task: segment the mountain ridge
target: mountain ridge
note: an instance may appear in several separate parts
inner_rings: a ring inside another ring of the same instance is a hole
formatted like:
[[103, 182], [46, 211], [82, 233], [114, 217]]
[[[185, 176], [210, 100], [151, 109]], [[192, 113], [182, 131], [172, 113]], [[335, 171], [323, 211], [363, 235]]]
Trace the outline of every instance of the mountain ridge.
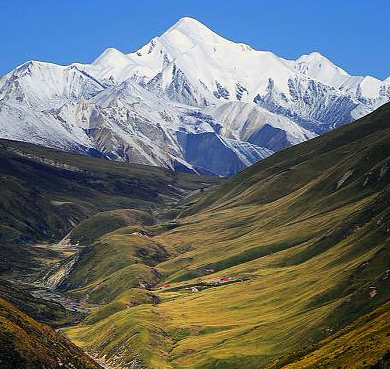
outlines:
[[[370, 77], [357, 77], [351, 76], [317, 52], [302, 56], [295, 61], [283, 59], [268, 51], [257, 51], [247, 45], [226, 40], [196, 20], [186, 17], [133, 53], [125, 54], [113, 48], [106, 49], [92, 64], [75, 63], [68, 66], [58, 66], [52, 63], [26, 62], [2, 78], [0, 84], [0, 137], [30, 142], [70, 151], [88, 152], [88, 148], [97, 150], [110, 159], [198, 172], [192, 151], [188, 153], [182, 143], [191, 139], [195, 152], [201, 152], [205, 134], [214, 136], [200, 169], [222, 176], [229, 176], [275, 152], [323, 133], [365, 115], [390, 99], [390, 83]], [[243, 114], [242, 110], [251, 110], [253, 114]], [[223, 165], [227, 161], [231, 161], [231, 167]]]

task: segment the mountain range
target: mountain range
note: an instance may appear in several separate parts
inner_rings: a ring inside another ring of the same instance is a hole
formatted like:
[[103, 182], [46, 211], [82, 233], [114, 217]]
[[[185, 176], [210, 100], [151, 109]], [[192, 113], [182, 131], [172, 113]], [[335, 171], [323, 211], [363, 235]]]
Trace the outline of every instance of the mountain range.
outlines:
[[260, 160], [288, 147], [315, 137], [367, 114], [390, 100], [390, 76], [384, 82], [369, 76], [361, 77], [351, 76], [317, 52], [302, 56], [296, 60], [286, 60], [270, 52], [253, 50], [249, 45], [232, 42], [221, 37], [196, 20], [189, 18], [182, 18], [162, 35], [153, 39], [136, 52], [128, 54], [109, 48], [91, 64], [74, 64], [65, 66], [33, 61], [26, 62], [0, 79], [0, 137], [109, 159], [157, 166], [195, 173], [229, 176]]

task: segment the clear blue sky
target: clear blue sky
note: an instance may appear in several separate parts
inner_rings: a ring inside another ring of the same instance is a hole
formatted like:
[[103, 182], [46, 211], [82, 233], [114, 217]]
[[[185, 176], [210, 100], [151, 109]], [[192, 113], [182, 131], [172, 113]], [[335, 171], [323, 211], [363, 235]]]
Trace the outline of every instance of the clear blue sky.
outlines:
[[383, 80], [390, 75], [390, 0], [256, 0], [252, 1], [188, 0], [133, 1], [123, 0], [1, 0], [0, 63], [0, 76], [28, 60], [48, 61], [65, 65], [74, 62], [90, 63], [108, 47], [114, 47], [126, 53], [137, 50], [152, 38], [161, 34], [183, 16], [189, 16], [197, 19], [222, 36], [236, 42], [244, 42], [259, 50], [267, 50], [286, 58], [294, 59], [303, 54], [318, 51], [352, 75], [372, 75]]

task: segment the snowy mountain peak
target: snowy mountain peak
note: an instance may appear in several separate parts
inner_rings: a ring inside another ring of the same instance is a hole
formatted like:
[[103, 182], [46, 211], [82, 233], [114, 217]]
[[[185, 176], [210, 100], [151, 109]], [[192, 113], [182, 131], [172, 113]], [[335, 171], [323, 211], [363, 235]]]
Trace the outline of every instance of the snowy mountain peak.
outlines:
[[313, 62], [322, 61], [330, 62], [327, 58], [317, 51], [315, 51], [308, 54], [303, 55], [296, 61], [302, 60], [309, 61]]
[[[219, 45], [228, 45], [236, 47], [244, 51], [253, 50], [247, 45], [234, 43], [220, 36], [216, 33], [200, 22], [192, 18], [185, 17], [182, 18], [165, 32], [160, 38], [164, 42], [166, 42], [175, 47], [183, 48], [188, 48], [193, 47], [198, 44]], [[181, 49], [182, 53], [185, 50]]]
[[209, 30], [208, 29], [204, 24], [193, 18], [189, 17], [182, 17], [172, 26], [166, 31], [168, 32], [173, 29], [179, 28], [183, 28], [183, 27], [188, 29], [189, 28], [196, 29], [194, 28], [203, 29]]
[[343, 76], [350, 76], [345, 71], [335, 65], [331, 62], [324, 56], [318, 52], [313, 52], [307, 55], [303, 55], [296, 60], [294, 68], [297, 71], [312, 78], [317, 79], [321, 81], [327, 81], [333, 78]]
[[308, 77], [319, 81], [336, 89], [345, 90], [355, 89], [362, 77], [353, 77], [339, 67], [334, 64], [324, 56], [317, 52], [313, 52], [307, 55], [303, 55], [294, 62], [293, 63], [293, 69], [298, 72]]
[[31, 71], [33, 69], [39, 69], [43, 68], [54, 69], [66, 68], [66, 67], [58, 65], [52, 63], [37, 61], [31, 60], [22, 64], [15, 69], [12, 73], [17, 76], [22, 74], [27, 71]]
[[124, 66], [129, 64], [130, 61], [127, 56], [118, 50], [114, 48], [108, 48], [91, 64], [102, 68], [119, 68], [124, 67]]
[[219, 175], [229, 175], [271, 154], [361, 117], [390, 100], [390, 76], [384, 82], [371, 77], [358, 77], [350, 76], [318, 52], [302, 56], [295, 61], [282, 59], [271, 52], [253, 50], [250, 46], [223, 38], [195, 19], [185, 17], [137, 51], [127, 55], [113, 48], [106, 49], [90, 66], [77, 63], [67, 66], [31, 61], [24, 64], [0, 79], [0, 137], [32, 142], [73, 151], [91, 149], [98, 150], [111, 159], [197, 171], [200, 167]]
[[188, 17], [183, 17], [165, 32], [162, 36], [166, 36], [177, 31], [188, 37], [197, 38], [202, 36], [211, 37], [215, 37], [222, 38], [212, 31], [202, 23], [192, 18]]

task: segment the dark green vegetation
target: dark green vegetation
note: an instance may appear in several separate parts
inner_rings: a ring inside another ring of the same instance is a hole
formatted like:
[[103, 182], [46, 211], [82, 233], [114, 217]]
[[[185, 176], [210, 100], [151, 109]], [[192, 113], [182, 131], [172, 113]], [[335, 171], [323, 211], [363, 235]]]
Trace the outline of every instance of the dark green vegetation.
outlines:
[[[382, 333], [380, 326], [388, 317], [390, 294], [390, 106], [387, 104], [368, 116], [323, 136], [280, 152], [242, 172], [188, 206], [171, 211], [180, 218], [153, 226], [125, 227], [104, 235], [90, 245], [91, 250], [62, 282], [75, 297], [81, 291], [105, 290], [103, 300], [111, 303], [94, 313], [99, 317], [65, 331], [74, 342], [112, 362], [130, 365], [136, 360], [151, 368], [200, 369], [221, 368], [225, 369], [279, 367], [316, 367], [339, 368], [370, 367], [385, 362], [390, 343], [380, 337], [387, 334], [387, 322]], [[149, 243], [148, 256], [156, 248], [167, 251], [164, 258], [153, 257], [147, 261], [158, 277], [153, 283], [170, 284], [167, 290], [153, 291], [161, 301], [157, 304], [145, 303], [123, 309], [123, 294], [130, 286], [124, 282], [127, 275], [144, 278], [140, 271], [110, 270], [105, 264], [118, 265], [124, 260], [118, 256], [127, 253], [128, 265], [131, 256], [136, 265], [147, 265], [146, 260], [135, 254], [145, 243]], [[306, 359], [306, 355], [327, 347], [331, 343], [340, 346], [341, 356], [326, 354], [326, 360]], [[217, 280], [223, 277], [232, 277], [236, 282], [191, 293], [188, 287]], [[364, 338], [349, 349], [346, 342], [372, 326], [372, 342], [382, 342], [377, 351]], [[373, 355], [358, 356], [363, 347]], [[83, 280], [83, 287], [71, 284]], [[104, 284], [111, 279], [114, 288]], [[275, 360], [283, 354], [283, 358], [275, 365]], [[119, 250], [117, 257], [111, 250]]]
[[36, 244], [32, 245], [24, 243], [16, 243], [7, 241], [5, 242], [0, 242], [0, 275], [14, 276], [25, 275], [25, 274], [40, 270], [43, 261], [51, 263], [63, 258], [66, 254], [59, 250], [55, 250], [48, 248], [46, 244]]
[[51, 328], [42, 325], [16, 309], [10, 304], [0, 298], [0, 367], [3, 369], [13, 369], [18, 368], [29, 369], [46, 368], [57, 369], [61, 368], [74, 369], [96, 369], [102, 368], [91, 359], [81, 350], [61, 335], [57, 333]]

